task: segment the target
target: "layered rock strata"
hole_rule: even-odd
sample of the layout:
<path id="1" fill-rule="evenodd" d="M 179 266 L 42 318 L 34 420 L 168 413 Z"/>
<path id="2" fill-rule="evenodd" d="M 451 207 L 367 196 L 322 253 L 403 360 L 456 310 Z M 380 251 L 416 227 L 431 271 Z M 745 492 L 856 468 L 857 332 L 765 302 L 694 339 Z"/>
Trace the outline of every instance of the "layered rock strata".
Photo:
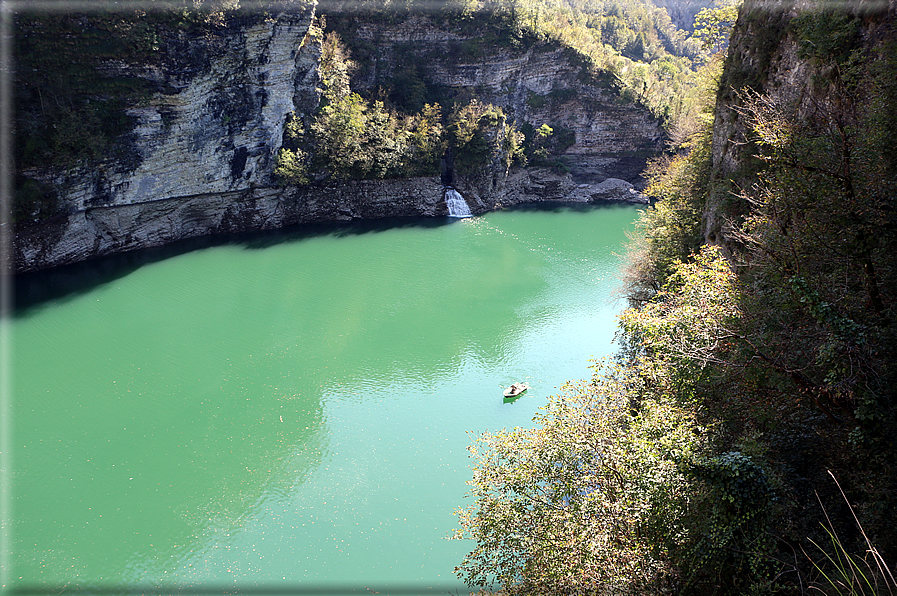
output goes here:
<path id="1" fill-rule="evenodd" d="M 445 216 L 444 184 L 438 177 L 312 185 L 304 188 L 278 188 L 272 176 L 274 157 L 281 146 L 284 122 L 292 113 L 308 115 L 316 110 L 320 97 L 321 31 L 314 26 L 314 6 L 295 8 L 276 15 L 257 15 L 201 40 L 182 39 L 184 34 L 175 32 L 161 50 L 168 55 L 155 66 L 111 63 L 102 66 L 107 73 L 138 73 L 162 90 L 128 112 L 136 121 L 132 136 L 135 159 L 126 164 L 110 159 L 97 166 L 60 172 L 25 172 L 56 190 L 60 205 L 59 213 L 47 219 L 16 225 L 12 260 L 16 271 L 32 271 L 117 252 L 140 249 L 211 234 L 271 229 L 299 223 L 394 216 Z M 447 57 L 431 63 L 430 81 L 464 93 L 475 89 L 482 100 L 502 105 L 517 122 L 560 124 L 575 132 L 575 140 L 563 157 L 570 172 L 562 174 L 543 168 L 509 173 L 504 156 L 497 156 L 476 175 L 451 181 L 475 213 L 528 201 L 646 201 L 628 183 L 636 182 L 645 157 L 661 149 L 663 137 L 659 124 L 640 106 L 620 103 L 614 87 L 586 81 L 564 50 L 544 45 L 517 52 L 501 47 L 475 60 L 449 59 L 448 46 L 464 39 L 413 19 L 397 28 L 367 26 L 361 31 L 379 44 L 384 65 L 400 56 L 399 44 L 415 43 L 418 51 Z M 201 59 L 181 60 L 175 54 L 196 47 Z"/>
<path id="2" fill-rule="evenodd" d="M 396 71 L 413 63 L 418 67 L 427 85 L 452 90 L 456 97 L 475 96 L 481 101 L 500 106 L 518 126 L 528 123 L 537 128 L 543 124 L 565 129 L 573 136 L 573 143 L 564 149 L 561 160 L 581 182 L 599 182 L 611 175 L 635 179 L 644 166 L 644 156 L 658 153 L 664 149 L 665 135 L 657 119 L 641 106 L 621 100 L 619 83 L 609 72 L 596 76 L 589 73 L 586 65 L 571 51 L 549 43 L 535 43 L 524 49 L 495 47 L 480 55 L 469 50 L 473 40 L 435 25 L 430 19 L 420 15 L 394 25 L 361 24 L 351 34 L 377 51 L 361 63 L 353 86 L 363 89 L 376 89 L 392 78 Z M 620 176 L 617 170 L 626 169 L 634 157 L 640 164 L 636 172 Z"/>
<path id="3" fill-rule="evenodd" d="M 67 215 L 60 215 L 39 223 L 20 227 L 16 232 L 15 267 L 17 271 L 29 271 L 78 262 L 97 256 L 162 245 L 181 240 L 209 235 L 275 229 L 302 223 L 393 217 L 422 217 L 447 216 L 445 189 L 438 177 L 392 180 L 362 180 L 331 186 L 283 189 L 271 187 L 203 194 L 118 205 L 96 206 Z M 515 172 L 505 184 L 507 191 L 499 195 L 483 195 L 468 191 L 463 195 L 473 214 L 526 202 L 556 201 L 647 203 L 647 198 L 625 181 L 612 178 L 598 185 L 575 183 L 569 174 L 560 175 L 544 169 Z"/>

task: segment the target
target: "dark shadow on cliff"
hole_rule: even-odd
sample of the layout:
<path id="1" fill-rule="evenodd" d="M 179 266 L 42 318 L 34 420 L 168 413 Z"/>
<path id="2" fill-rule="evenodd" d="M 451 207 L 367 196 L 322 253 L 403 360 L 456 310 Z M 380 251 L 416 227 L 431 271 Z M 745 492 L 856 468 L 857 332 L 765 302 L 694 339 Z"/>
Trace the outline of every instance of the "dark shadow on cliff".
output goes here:
<path id="1" fill-rule="evenodd" d="M 36 272 L 21 273 L 15 276 L 13 282 L 14 315 L 21 316 L 48 305 L 55 301 L 89 292 L 98 287 L 124 277 L 145 266 L 197 250 L 221 246 L 242 246 L 247 249 L 263 249 L 289 242 L 296 242 L 322 236 L 348 237 L 410 227 L 433 228 L 451 224 L 457 220 L 444 217 L 415 217 L 302 224 L 271 231 L 207 236 L 179 241 L 165 246 L 109 255 L 73 264 Z"/>
<path id="2" fill-rule="evenodd" d="M 435 228 L 451 224 L 453 219 L 445 217 L 421 217 L 405 218 L 396 217 L 371 220 L 356 220 L 344 222 L 331 222 L 311 224 L 304 224 L 271 231 L 266 233 L 250 233 L 243 238 L 228 242 L 226 244 L 242 244 L 248 249 L 263 249 L 286 242 L 293 242 L 321 236 L 332 236 L 340 238 L 375 233 L 404 228 Z"/>

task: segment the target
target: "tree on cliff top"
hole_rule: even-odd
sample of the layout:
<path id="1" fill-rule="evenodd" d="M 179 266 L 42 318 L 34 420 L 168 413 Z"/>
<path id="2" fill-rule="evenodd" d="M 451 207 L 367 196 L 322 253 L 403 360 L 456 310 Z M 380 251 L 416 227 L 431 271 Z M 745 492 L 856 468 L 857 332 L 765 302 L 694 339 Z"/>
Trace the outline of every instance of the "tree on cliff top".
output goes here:
<path id="1" fill-rule="evenodd" d="M 418 114 L 402 116 L 388 109 L 381 100 L 369 102 L 350 89 L 350 76 L 354 65 L 344 44 L 335 32 L 327 33 L 324 42 L 321 71 L 324 88 L 321 105 L 311 127 L 314 144 L 314 165 L 318 171 L 325 172 L 337 179 L 382 178 L 436 174 L 444 146 L 440 106 L 426 104 Z"/>
<path id="2" fill-rule="evenodd" d="M 700 10 L 695 17 L 692 37 L 700 42 L 702 49 L 712 55 L 721 52 L 727 48 L 732 29 L 736 21 L 741 0 L 715 0 L 713 7 Z"/>

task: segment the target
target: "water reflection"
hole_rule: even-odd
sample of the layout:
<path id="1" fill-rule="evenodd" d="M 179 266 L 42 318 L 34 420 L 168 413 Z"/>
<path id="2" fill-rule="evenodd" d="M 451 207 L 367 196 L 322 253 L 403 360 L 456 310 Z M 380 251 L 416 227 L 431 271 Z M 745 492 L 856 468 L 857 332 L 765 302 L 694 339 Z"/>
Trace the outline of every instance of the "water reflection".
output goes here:
<path id="1" fill-rule="evenodd" d="M 284 243 L 290 243 L 323 236 L 331 236 L 341 238 L 407 228 L 431 229 L 451 224 L 446 218 L 385 218 L 378 220 L 339 222 L 310 223 L 261 232 L 213 235 L 182 240 L 162 246 L 98 257 L 87 261 L 36 272 L 21 273 L 15 276 L 13 286 L 13 303 L 18 313 L 21 314 L 62 299 L 83 294 L 128 275 L 145 266 L 199 250 L 224 246 L 236 246 L 251 250 L 260 250 Z"/>
<path id="2" fill-rule="evenodd" d="M 587 357 L 606 349 L 613 331 L 613 313 L 604 309 L 608 291 L 594 279 L 613 269 L 619 247 L 636 211 L 577 211 L 566 213 L 504 212 L 445 225 L 374 229 L 374 233 L 326 233 L 255 246 L 229 244 L 144 264 L 87 291 L 19 312 L 14 322 L 16 386 L 15 414 L 16 574 L 28 586 L 173 587 L 180 589 L 336 589 L 365 582 L 396 592 L 414 584 L 416 593 L 458 585 L 451 571 L 469 546 L 441 540 L 455 524 L 451 511 L 461 504 L 467 478 L 467 432 L 526 425 L 555 385 L 587 373 Z M 533 389 L 517 401 L 505 404 L 500 391 L 513 380 L 527 381 Z"/>

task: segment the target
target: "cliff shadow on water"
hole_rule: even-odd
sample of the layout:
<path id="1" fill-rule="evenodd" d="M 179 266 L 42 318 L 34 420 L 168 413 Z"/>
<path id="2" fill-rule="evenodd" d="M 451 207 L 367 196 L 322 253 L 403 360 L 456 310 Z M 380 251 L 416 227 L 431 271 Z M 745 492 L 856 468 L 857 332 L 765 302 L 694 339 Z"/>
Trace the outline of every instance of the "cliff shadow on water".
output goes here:
<path id="1" fill-rule="evenodd" d="M 108 255 L 51 269 L 17 274 L 13 279 L 14 315 L 22 316 L 59 300 L 87 293 L 103 285 L 125 277 L 145 266 L 194 251 L 225 246 L 240 246 L 247 250 L 265 249 L 281 244 L 298 242 L 318 237 L 332 236 L 337 238 L 382 232 L 400 228 L 435 228 L 451 224 L 452 220 L 445 218 L 396 218 L 303 224 L 275 230 L 200 237 L 182 240 L 168 245 Z"/>

